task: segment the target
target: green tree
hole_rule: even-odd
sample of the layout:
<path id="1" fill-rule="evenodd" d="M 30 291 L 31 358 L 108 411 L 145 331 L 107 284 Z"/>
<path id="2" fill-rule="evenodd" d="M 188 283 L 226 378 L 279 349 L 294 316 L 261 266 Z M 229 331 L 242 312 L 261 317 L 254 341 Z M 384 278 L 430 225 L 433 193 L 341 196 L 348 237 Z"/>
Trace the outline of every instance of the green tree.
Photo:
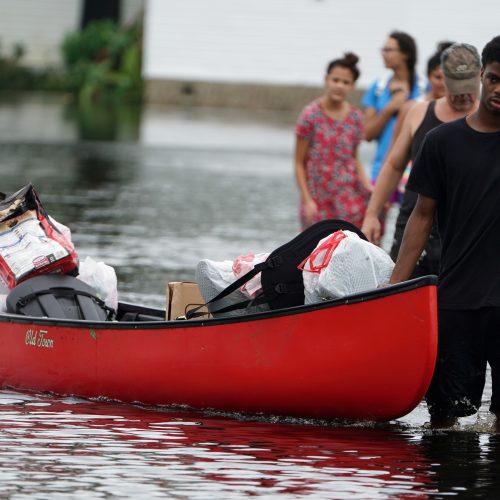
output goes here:
<path id="1" fill-rule="evenodd" d="M 119 97 L 140 99 L 142 92 L 141 63 L 142 29 L 140 22 L 130 26 L 120 26 L 109 20 L 101 20 L 90 23 L 84 30 L 67 35 L 62 44 L 63 59 L 68 73 L 68 83 L 69 89 L 84 101 L 94 100 L 104 94 L 112 94 Z"/>

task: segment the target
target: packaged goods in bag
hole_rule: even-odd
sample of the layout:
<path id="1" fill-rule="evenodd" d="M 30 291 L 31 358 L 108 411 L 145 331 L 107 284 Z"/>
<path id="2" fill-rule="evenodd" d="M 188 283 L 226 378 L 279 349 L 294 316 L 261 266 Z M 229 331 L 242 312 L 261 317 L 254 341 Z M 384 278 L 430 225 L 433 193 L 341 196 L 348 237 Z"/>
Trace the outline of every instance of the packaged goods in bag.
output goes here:
<path id="1" fill-rule="evenodd" d="M 47 273 L 76 274 L 78 269 L 78 259 L 73 244 L 69 242 L 50 220 L 39 199 L 32 185 L 28 185 L 0 203 L 0 276 L 9 288 L 13 288 L 22 281 L 28 278 Z"/>
<path id="2" fill-rule="evenodd" d="M 305 303 L 308 304 L 368 291 L 388 282 L 395 264 L 390 257 L 383 249 L 361 238 L 353 232 L 346 230 L 336 232 L 320 240 L 316 248 L 299 266 L 303 271 Z"/>
<path id="3" fill-rule="evenodd" d="M 231 278 L 231 261 L 217 262 L 205 260 L 199 262 L 196 274 L 196 280 L 211 312 L 215 316 L 238 315 L 297 306 L 304 304 L 304 291 L 303 272 L 299 268 L 300 264 L 316 247 L 320 239 L 340 230 L 349 230 L 366 240 L 365 236 L 354 224 L 340 220 L 323 220 L 312 225 L 286 243 L 277 248 L 264 259 L 266 254 L 251 255 L 237 258 L 232 264 L 236 269 Z M 243 292 L 255 293 L 256 289 L 252 286 L 248 291 L 244 286 L 257 276 L 259 280 L 257 284 L 259 291 L 254 298 Z M 195 318 L 196 311 L 188 311 L 188 319 Z M 239 269 L 239 265 L 249 266 L 246 273 Z M 242 275 L 235 280 L 235 272 Z M 224 281 L 220 276 L 227 276 Z"/>

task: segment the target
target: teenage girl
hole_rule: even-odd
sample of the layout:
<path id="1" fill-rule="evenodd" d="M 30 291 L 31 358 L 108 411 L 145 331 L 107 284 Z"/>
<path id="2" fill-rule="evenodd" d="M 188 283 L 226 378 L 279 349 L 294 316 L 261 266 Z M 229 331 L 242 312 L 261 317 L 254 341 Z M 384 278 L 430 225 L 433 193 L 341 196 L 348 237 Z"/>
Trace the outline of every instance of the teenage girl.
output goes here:
<path id="1" fill-rule="evenodd" d="M 343 58 L 335 59 L 328 64 L 324 80 L 325 92 L 322 96 L 305 107 L 296 123 L 295 174 L 300 194 L 300 220 L 303 229 L 316 222 L 326 219 L 340 219 L 348 221 L 360 227 L 362 223 L 371 186 L 363 166 L 357 156 L 358 146 L 363 137 L 363 120 L 362 113 L 348 102 L 347 98 L 360 74 L 357 64 L 359 59 L 354 53 L 346 53 Z"/>

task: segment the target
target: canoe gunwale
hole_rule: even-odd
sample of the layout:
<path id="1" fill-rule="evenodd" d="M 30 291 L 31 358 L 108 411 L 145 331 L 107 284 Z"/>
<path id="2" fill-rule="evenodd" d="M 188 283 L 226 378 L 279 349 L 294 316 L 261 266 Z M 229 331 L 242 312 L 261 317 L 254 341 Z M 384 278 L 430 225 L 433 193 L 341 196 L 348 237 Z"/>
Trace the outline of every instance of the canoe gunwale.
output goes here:
<path id="1" fill-rule="evenodd" d="M 33 324 L 33 323 L 50 326 L 61 326 L 121 330 L 142 329 L 161 329 L 194 328 L 224 324 L 245 323 L 251 321 L 256 321 L 285 316 L 301 314 L 323 309 L 333 308 L 346 305 L 375 300 L 385 297 L 410 291 L 427 286 L 437 285 L 438 280 L 437 276 L 429 275 L 400 283 L 343 298 L 329 300 L 317 303 L 255 313 L 246 315 L 221 318 L 205 318 L 186 321 L 182 320 L 138 321 L 133 322 L 127 321 L 94 321 L 25 316 L 7 313 L 0 313 L 0 323 Z M 120 303 L 129 311 L 151 313 L 159 316 L 166 314 L 164 310 L 147 307 L 126 303 Z"/>

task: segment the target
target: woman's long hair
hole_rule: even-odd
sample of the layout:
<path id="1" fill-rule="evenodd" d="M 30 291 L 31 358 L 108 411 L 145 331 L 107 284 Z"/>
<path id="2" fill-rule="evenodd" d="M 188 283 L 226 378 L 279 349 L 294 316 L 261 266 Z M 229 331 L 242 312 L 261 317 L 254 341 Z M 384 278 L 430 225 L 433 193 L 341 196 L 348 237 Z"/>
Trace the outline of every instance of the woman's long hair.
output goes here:
<path id="1" fill-rule="evenodd" d="M 394 31 L 389 34 L 389 38 L 395 39 L 398 43 L 399 48 L 401 52 L 407 56 L 406 62 L 409 75 L 409 83 L 410 93 L 413 88 L 416 80 L 416 73 L 415 68 L 417 60 L 417 48 L 416 43 L 413 37 L 408 34 L 404 32 Z"/>

